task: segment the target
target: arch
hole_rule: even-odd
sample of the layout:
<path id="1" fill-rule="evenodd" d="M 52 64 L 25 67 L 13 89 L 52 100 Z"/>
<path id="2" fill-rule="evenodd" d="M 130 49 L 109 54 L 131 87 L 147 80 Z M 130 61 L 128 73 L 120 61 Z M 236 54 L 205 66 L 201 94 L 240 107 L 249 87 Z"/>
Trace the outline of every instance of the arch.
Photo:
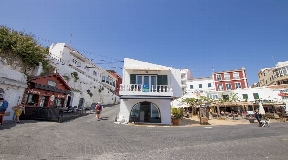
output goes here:
<path id="1" fill-rule="evenodd" d="M 151 102 L 145 101 L 141 102 L 139 102 L 135 104 L 132 108 L 130 112 L 130 122 L 133 121 L 151 123 L 161 123 L 161 113 L 159 107 L 155 104 Z"/>

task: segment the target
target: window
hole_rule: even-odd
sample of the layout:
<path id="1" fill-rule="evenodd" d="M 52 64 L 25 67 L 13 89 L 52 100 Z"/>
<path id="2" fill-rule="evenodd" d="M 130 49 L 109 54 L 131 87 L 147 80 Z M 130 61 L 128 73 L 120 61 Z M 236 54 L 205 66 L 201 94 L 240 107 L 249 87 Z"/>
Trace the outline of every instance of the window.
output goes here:
<path id="1" fill-rule="evenodd" d="M 226 86 L 226 90 L 232 90 L 232 87 L 230 83 L 227 83 Z"/>
<path id="2" fill-rule="evenodd" d="M 223 91 L 223 85 L 222 84 L 218 84 L 218 89 L 219 91 Z"/>
<path id="3" fill-rule="evenodd" d="M 248 94 L 242 94 L 243 98 L 244 99 L 248 99 Z"/>
<path id="4" fill-rule="evenodd" d="M 233 75 L 233 79 L 239 79 L 240 77 L 239 78 L 239 73 L 238 72 L 234 72 Z"/>
<path id="5" fill-rule="evenodd" d="M 190 85 L 190 89 L 193 89 L 193 85 Z"/>
<path id="6" fill-rule="evenodd" d="M 106 80 L 106 76 L 102 76 L 102 82 L 105 82 Z"/>
<path id="7" fill-rule="evenodd" d="M 37 105 L 37 100 L 38 102 L 39 95 L 33 94 L 26 94 L 25 99 L 25 104 L 32 105 Z"/>
<path id="8" fill-rule="evenodd" d="M 259 94 L 257 93 L 253 93 L 254 100 L 255 99 L 259 99 Z"/>
<path id="9" fill-rule="evenodd" d="M 220 74 L 217 74 L 216 76 L 216 80 L 218 80 L 218 81 L 222 79 Z"/>
<path id="10" fill-rule="evenodd" d="M 228 73 L 224 73 L 224 79 L 226 80 L 230 80 L 230 74 Z"/>
<path id="11" fill-rule="evenodd" d="M 202 84 L 199 84 L 199 88 L 202 88 Z"/>
<path id="12" fill-rule="evenodd" d="M 97 72 L 95 71 L 93 71 L 93 75 L 96 76 L 97 76 Z"/>
<path id="13" fill-rule="evenodd" d="M 218 99 L 218 95 L 213 95 L 214 100 L 215 99 Z"/>
<path id="14" fill-rule="evenodd" d="M 208 88 L 212 87 L 212 84 L 210 83 L 208 83 Z"/>
<path id="15" fill-rule="evenodd" d="M 236 90 L 237 88 L 241 88 L 241 83 L 240 82 L 236 82 L 235 85 Z"/>
<path id="16" fill-rule="evenodd" d="M 49 85 L 55 87 L 56 87 L 56 82 L 49 80 L 47 81 L 47 85 Z"/>

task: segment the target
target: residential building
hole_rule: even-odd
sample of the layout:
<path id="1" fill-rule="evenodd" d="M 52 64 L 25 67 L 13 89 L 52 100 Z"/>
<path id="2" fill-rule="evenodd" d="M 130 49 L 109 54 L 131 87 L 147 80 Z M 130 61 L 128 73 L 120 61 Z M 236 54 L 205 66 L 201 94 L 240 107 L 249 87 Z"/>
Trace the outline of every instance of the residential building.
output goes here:
<path id="1" fill-rule="evenodd" d="M 288 84 L 288 61 L 284 61 L 286 62 L 278 62 L 275 67 L 274 69 L 273 67 L 273 77 L 276 85 L 287 84 Z"/>
<path id="2" fill-rule="evenodd" d="M 3 96 L 5 100 L 7 100 L 9 104 L 7 109 L 6 112 L 9 113 L 4 118 L 4 120 L 12 120 L 14 115 L 14 110 L 13 112 L 12 107 L 17 105 L 21 103 L 21 100 L 23 96 L 24 91 L 27 86 L 26 80 L 27 78 L 25 74 L 20 72 L 20 69 L 16 61 L 12 64 L 7 63 L 5 58 L 1 57 L 0 58 L 0 93 L 1 97 Z"/>
<path id="3" fill-rule="evenodd" d="M 230 70 L 218 72 L 213 72 L 213 77 L 215 85 L 216 91 L 222 91 L 233 90 L 241 88 L 248 88 L 248 82 L 245 68 L 239 68 L 241 69 Z"/>
<path id="4" fill-rule="evenodd" d="M 182 69 L 180 70 L 181 74 L 181 80 L 182 94 L 183 95 L 186 93 L 187 83 L 188 80 L 193 78 L 191 70 L 190 70 L 186 68 L 187 69 Z"/>
<path id="5" fill-rule="evenodd" d="M 276 83 L 274 79 L 273 72 L 273 68 L 265 68 L 261 69 L 258 73 L 258 79 L 259 87 L 267 86 L 271 85 L 275 85 Z"/>
<path id="6" fill-rule="evenodd" d="M 187 85 L 187 93 L 190 93 L 195 94 L 196 97 L 202 96 L 204 92 L 205 93 L 211 91 L 215 91 L 215 87 L 214 80 L 212 76 L 208 77 L 194 78 L 188 80 Z"/>
<path id="7" fill-rule="evenodd" d="M 115 100 L 119 98 L 115 93 L 116 83 L 117 78 L 112 75 L 104 69 L 96 65 L 89 59 L 73 48 L 65 43 L 53 43 L 49 49 L 49 57 L 52 62 L 53 66 L 55 66 L 57 70 L 65 80 L 72 89 L 71 95 L 67 95 L 71 97 L 71 102 L 70 106 L 79 106 L 79 104 L 83 104 L 79 107 L 90 107 L 94 103 L 100 102 L 103 104 L 114 104 Z"/>
<path id="8" fill-rule="evenodd" d="M 123 81 L 120 87 L 120 111 L 117 120 L 119 122 L 126 123 L 130 121 L 136 121 L 146 123 L 152 123 L 171 124 L 171 112 L 170 101 L 178 97 L 181 97 L 182 93 L 181 86 L 181 78 L 180 69 L 173 69 L 175 68 L 149 63 L 127 58 L 124 59 L 123 77 Z"/>
<path id="9" fill-rule="evenodd" d="M 116 71 L 112 70 L 107 70 L 107 72 L 108 72 L 116 78 L 117 78 L 116 83 L 116 87 L 115 91 L 117 96 L 119 96 L 120 86 L 121 83 L 122 85 L 122 78 Z"/>

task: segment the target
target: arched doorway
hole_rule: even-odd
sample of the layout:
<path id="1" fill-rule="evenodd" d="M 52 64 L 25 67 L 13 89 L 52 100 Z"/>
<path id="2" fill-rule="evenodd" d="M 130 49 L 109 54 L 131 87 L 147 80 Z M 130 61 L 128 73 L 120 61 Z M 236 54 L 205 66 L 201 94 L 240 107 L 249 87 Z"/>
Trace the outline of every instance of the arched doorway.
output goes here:
<path id="1" fill-rule="evenodd" d="M 145 101 L 146 102 L 140 102 L 134 105 L 131 110 L 130 115 L 130 117 L 134 117 L 137 121 L 141 122 L 152 123 L 161 123 L 161 115 L 159 107 L 155 104 L 154 103 Z"/>

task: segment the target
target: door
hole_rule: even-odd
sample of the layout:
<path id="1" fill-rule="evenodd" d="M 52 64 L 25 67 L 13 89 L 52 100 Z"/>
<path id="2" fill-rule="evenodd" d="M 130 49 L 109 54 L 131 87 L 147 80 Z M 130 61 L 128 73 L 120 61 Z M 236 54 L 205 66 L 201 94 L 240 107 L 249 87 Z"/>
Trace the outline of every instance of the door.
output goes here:
<path id="1" fill-rule="evenodd" d="M 142 103 L 144 104 L 140 104 L 140 121 L 145 122 L 150 122 L 151 106 L 150 108 L 151 104 L 149 103 Z"/>

